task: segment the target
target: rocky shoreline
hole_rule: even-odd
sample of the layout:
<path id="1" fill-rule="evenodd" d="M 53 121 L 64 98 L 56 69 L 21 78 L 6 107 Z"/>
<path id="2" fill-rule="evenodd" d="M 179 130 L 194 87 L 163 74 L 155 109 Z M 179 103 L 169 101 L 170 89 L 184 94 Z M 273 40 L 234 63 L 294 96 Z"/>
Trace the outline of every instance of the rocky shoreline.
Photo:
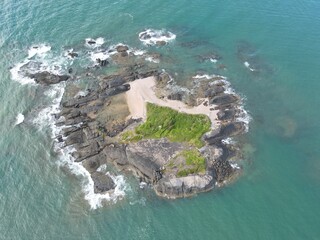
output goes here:
<path id="1" fill-rule="evenodd" d="M 169 198 L 185 197 L 210 190 L 217 186 L 223 185 L 238 175 L 240 169 L 232 167 L 230 160 L 238 155 L 239 151 L 231 145 L 223 144 L 224 139 L 244 133 L 246 129 L 246 123 L 237 120 L 240 114 L 241 98 L 233 92 L 229 91 L 229 84 L 224 77 L 216 75 L 209 77 L 196 75 L 193 79 L 193 85 L 191 89 L 184 88 L 177 85 L 168 73 L 155 69 L 149 69 L 142 63 L 137 61 L 126 45 L 116 46 L 112 54 L 112 61 L 120 65 L 120 72 L 110 75 L 102 75 L 97 77 L 97 83 L 94 87 L 87 89 L 86 94 L 72 96 L 67 90 L 61 104 L 61 112 L 55 116 L 56 120 L 56 125 L 62 128 L 60 135 L 56 136 L 56 140 L 65 147 L 72 147 L 76 150 L 71 153 L 75 162 L 80 162 L 91 175 L 94 185 L 94 193 L 106 193 L 114 190 L 115 184 L 111 176 L 98 171 L 99 167 L 105 164 L 113 164 L 120 172 L 132 172 L 140 182 L 151 184 L 158 195 Z M 205 172 L 189 174 L 182 176 L 178 176 L 174 166 L 184 164 L 186 160 L 180 155 L 182 151 L 190 149 L 189 145 L 185 143 L 171 142 L 166 138 L 154 139 L 143 139 L 137 142 L 121 142 L 121 133 L 142 123 L 142 119 L 127 118 L 129 114 L 124 95 L 126 91 L 130 91 L 130 82 L 147 77 L 153 77 L 157 80 L 155 92 L 158 98 L 181 101 L 190 106 L 210 106 L 210 110 L 217 111 L 217 123 L 211 131 L 205 134 L 202 138 L 204 146 L 198 149 L 205 161 Z M 37 84 L 50 85 L 64 81 L 71 86 L 76 78 L 71 68 L 68 75 L 59 75 L 46 71 L 29 74 L 28 77 L 33 78 Z M 98 67 L 105 67 L 110 63 L 104 59 L 96 59 Z M 73 53 L 71 57 L 76 58 L 77 54 Z"/>

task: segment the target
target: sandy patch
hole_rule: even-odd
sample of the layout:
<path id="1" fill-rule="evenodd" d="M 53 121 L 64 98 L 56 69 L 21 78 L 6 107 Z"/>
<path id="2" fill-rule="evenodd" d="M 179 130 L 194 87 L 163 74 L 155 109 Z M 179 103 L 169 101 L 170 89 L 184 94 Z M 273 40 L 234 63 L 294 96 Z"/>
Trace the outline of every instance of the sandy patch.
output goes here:
<path id="1" fill-rule="evenodd" d="M 146 103 L 148 102 L 162 106 L 169 107 L 180 112 L 191 114 L 203 114 L 208 116 L 213 126 L 217 123 L 217 114 L 218 110 L 209 110 L 215 107 L 213 105 L 207 106 L 201 104 L 195 107 L 191 107 L 180 101 L 176 100 L 163 99 L 159 99 L 156 95 L 154 90 L 155 90 L 156 81 L 154 77 L 147 77 L 149 78 L 139 79 L 134 81 L 130 83 L 130 90 L 126 92 L 126 97 L 128 106 L 130 113 L 129 117 L 136 118 L 141 118 L 146 119 Z"/>

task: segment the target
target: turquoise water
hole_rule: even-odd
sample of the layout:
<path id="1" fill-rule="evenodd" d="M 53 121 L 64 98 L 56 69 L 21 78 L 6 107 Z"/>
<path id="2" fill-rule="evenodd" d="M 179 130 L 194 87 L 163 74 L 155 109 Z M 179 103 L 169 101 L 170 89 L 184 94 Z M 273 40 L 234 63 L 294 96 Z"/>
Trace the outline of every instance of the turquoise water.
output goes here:
<path id="1" fill-rule="evenodd" d="M 320 162 L 319 94 L 320 20 L 320 3 L 316 1 L 237 1 L 125 1 L 105 1 L 97 0 L 76 2 L 57 0 L 41 1 L 37 0 L 27 1 L 4 0 L 0 4 L 0 130 L 0 182 L 0 239 L 233 239 L 319 239 Z M 85 39 L 101 37 L 113 44 L 122 42 L 137 48 L 149 49 L 138 40 L 138 34 L 146 28 L 165 29 L 176 34 L 176 40 L 160 50 L 168 60 L 164 64 L 173 72 L 177 73 L 178 80 L 183 83 L 184 76 L 196 70 L 203 69 L 210 73 L 218 72 L 227 76 L 235 89 L 245 97 L 246 108 L 252 117 L 249 133 L 245 137 L 247 156 L 242 177 L 233 185 L 191 198 L 173 201 L 157 198 L 151 190 L 140 190 L 134 180 L 126 176 L 128 187 L 124 199 L 92 211 L 82 191 L 82 178 L 71 173 L 69 169 L 59 166 L 59 157 L 54 152 L 50 129 L 33 124 L 40 111 L 49 105 L 51 100 L 42 93 L 48 90 L 29 84 L 24 85 L 12 80 L 9 69 L 26 58 L 30 45 L 43 43 L 50 44 L 53 52 L 58 52 L 66 46 L 82 47 Z M 217 69 L 215 64 L 197 65 L 192 56 L 207 50 L 215 50 L 223 57 L 220 62 L 227 66 L 226 70 Z M 253 57 L 262 72 L 258 74 L 245 68 L 241 53 Z M 201 46 L 190 49 L 181 47 L 181 42 L 202 42 Z M 15 125 L 17 113 L 25 114 L 25 122 Z M 250 45 L 248 49 L 237 49 L 244 41 Z"/>

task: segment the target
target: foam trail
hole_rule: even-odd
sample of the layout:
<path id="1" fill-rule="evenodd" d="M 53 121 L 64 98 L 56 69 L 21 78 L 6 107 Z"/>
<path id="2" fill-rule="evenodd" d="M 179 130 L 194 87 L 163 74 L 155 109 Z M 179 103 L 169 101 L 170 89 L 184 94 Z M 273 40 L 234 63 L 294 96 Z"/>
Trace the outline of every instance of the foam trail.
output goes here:
<path id="1" fill-rule="evenodd" d="M 209 79 L 218 78 L 218 77 L 222 79 L 221 80 L 227 79 L 223 76 L 217 75 L 213 74 L 213 75 L 204 74 L 200 75 L 202 74 L 196 74 L 198 75 L 191 77 L 194 79 L 203 79 L 205 78 L 209 80 Z"/>
<path id="2" fill-rule="evenodd" d="M 251 117 L 249 113 L 245 110 L 243 106 L 239 106 L 238 108 L 240 112 L 237 117 L 236 120 L 244 123 L 246 128 L 246 132 L 250 131 L 249 130 L 249 124 L 252 118 Z"/>
<path id="3" fill-rule="evenodd" d="M 40 130 L 44 128 L 45 127 L 50 127 L 52 131 L 52 138 L 54 138 L 60 133 L 61 129 L 55 125 L 56 120 L 55 116 L 60 113 L 60 103 L 62 99 L 65 89 L 65 83 L 58 83 L 60 84 L 53 85 L 51 89 L 47 90 L 44 94 L 51 98 L 53 98 L 52 103 L 51 105 L 43 109 L 39 112 L 37 118 L 33 119 L 33 123 L 38 126 Z"/>

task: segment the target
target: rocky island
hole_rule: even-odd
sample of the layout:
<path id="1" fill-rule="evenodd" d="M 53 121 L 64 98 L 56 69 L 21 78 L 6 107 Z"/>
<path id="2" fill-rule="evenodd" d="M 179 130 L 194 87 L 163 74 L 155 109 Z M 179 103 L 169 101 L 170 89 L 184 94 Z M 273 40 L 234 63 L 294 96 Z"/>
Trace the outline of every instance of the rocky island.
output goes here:
<path id="1" fill-rule="evenodd" d="M 24 68 L 24 74 L 40 85 L 47 86 L 66 82 L 66 90 L 60 105 L 60 113 L 54 115 L 56 120 L 55 125 L 61 129 L 60 133 L 56 136 L 56 140 L 63 148 L 72 147 L 71 153 L 74 162 L 81 162 L 82 166 L 89 172 L 93 181 L 95 193 L 111 193 L 116 187 L 114 180 L 110 175 L 98 171 L 103 164 L 112 165 L 119 171 L 135 175 L 140 182 L 144 182 L 152 186 L 157 195 L 168 198 L 188 197 L 201 192 L 206 192 L 217 186 L 222 186 L 236 177 L 241 169 L 233 163 L 240 153 L 236 147 L 225 142 L 227 138 L 241 134 L 246 131 L 246 124 L 238 119 L 242 115 L 241 99 L 234 91 L 230 91 L 230 84 L 225 77 L 218 75 L 197 75 L 193 77 L 193 86 L 189 88 L 179 86 L 167 72 L 148 65 L 145 61 L 138 57 L 125 45 L 117 45 L 107 51 L 109 55 L 104 59 L 96 58 L 96 65 L 92 68 L 88 68 L 84 74 L 88 77 L 92 77 L 94 84 L 84 92 L 79 91 L 76 83 L 80 77 L 71 68 L 66 75 L 61 75 L 48 71 L 28 71 L 28 63 Z M 107 74 L 92 75 L 92 71 L 107 67 L 110 63 L 117 64 L 117 71 Z M 160 58 L 160 54 L 153 54 L 145 53 L 146 57 Z M 68 57 L 77 58 L 79 53 L 69 52 Z M 94 44 L 93 40 L 86 44 Z"/>

